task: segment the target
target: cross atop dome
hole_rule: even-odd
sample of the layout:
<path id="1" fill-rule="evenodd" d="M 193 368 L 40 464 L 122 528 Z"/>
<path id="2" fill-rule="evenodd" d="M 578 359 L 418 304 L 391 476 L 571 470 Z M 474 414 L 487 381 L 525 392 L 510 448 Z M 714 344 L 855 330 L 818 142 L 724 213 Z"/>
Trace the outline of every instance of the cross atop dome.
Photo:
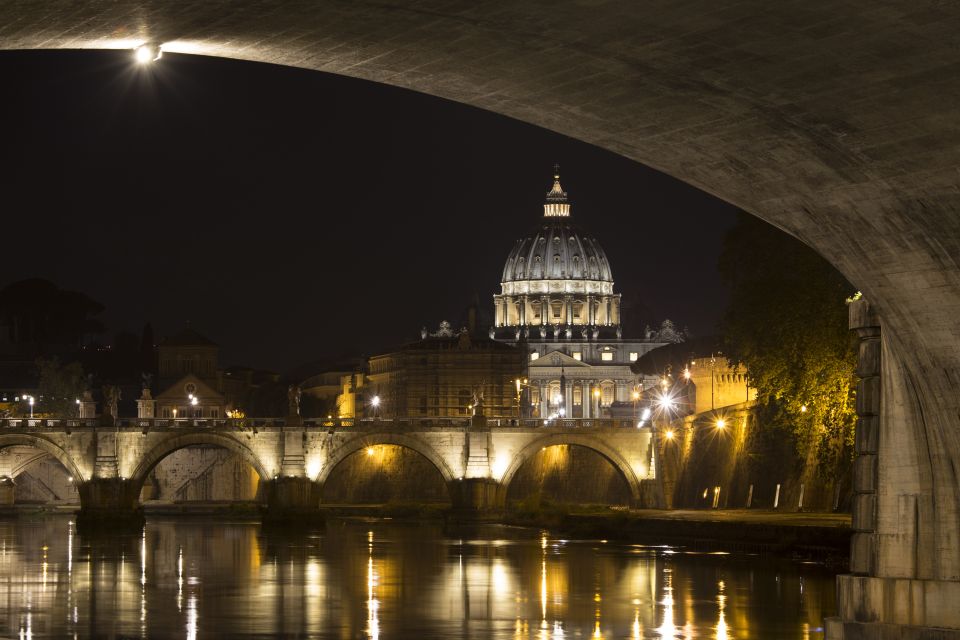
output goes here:
<path id="1" fill-rule="evenodd" d="M 552 188 L 546 195 L 546 202 L 544 205 L 544 217 L 570 217 L 570 205 L 567 199 L 567 194 L 562 188 L 559 179 L 559 164 L 554 164 L 554 180 Z"/>

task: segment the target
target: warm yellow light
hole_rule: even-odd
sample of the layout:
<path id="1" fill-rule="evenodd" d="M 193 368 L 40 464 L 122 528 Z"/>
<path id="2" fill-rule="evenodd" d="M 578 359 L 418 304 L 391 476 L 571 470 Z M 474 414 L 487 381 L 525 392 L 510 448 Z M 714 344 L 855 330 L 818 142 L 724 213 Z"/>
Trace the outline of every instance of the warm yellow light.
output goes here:
<path id="1" fill-rule="evenodd" d="M 673 430 L 667 430 L 664 434 L 664 435 L 667 440 L 671 440 L 673 439 L 675 434 Z"/>
<path id="2" fill-rule="evenodd" d="M 726 424 L 725 419 L 721 418 L 716 421 L 716 428 L 721 430 L 725 428 Z"/>
<path id="3" fill-rule="evenodd" d="M 593 396 L 599 398 L 601 394 L 600 390 L 595 389 L 593 392 Z"/>
<path id="4" fill-rule="evenodd" d="M 158 60 L 162 57 L 162 52 L 160 48 L 154 45 L 146 44 L 136 47 L 134 54 L 136 61 L 141 64 L 146 64 Z"/>
<path id="5" fill-rule="evenodd" d="M 374 448 L 372 447 L 368 447 L 366 450 L 367 455 L 369 456 L 373 456 L 374 454 Z"/>
<path id="6" fill-rule="evenodd" d="M 637 400 L 640 398 L 640 394 L 638 391 L 634 391 L 633 390 L 632 395 L 633 400 Z"/>
<path id="7" fill-rule="evenodd" d="M 689 369 L 684 369 L 684 374 L 683 372 L 684 377 L 686 380 L 690 380 L 692 375 Z"/>
<path id="8" fill-rule="evenodd" d="M 804 413 L 807 411 L 807 407 L 804 403 L 804 405 L 801 405 L 800 410 L 803 414 Z"/>

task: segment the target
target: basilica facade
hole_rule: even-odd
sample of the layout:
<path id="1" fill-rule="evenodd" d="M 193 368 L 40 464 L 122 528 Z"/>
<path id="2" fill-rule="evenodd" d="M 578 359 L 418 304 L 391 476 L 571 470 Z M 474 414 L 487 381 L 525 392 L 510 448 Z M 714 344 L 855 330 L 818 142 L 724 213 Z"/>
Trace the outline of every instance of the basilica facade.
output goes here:
<path id="1" fill-rule="evenodd" d="M 645 381 L 631 371 L 631 364 L 648 352 L 669 343 L 682 341 L 683 337 L 667 320 L 658 331 L 648 331 L 644 337 L 623 337 L 621 321 L 621 296 L 615 290 L 611 266 L 596 237 L 575 224 L 568 196 L 560 184 L 559 171 L 555 169 L 553 185 L 547 194 L 539 224 L 524 237 L 518 240 L 506 260 L 501 279 L 501 293 L 494 295 L 494 324 L 490 329 L 491 338 L 514 345 L 527 352 L 528 368 L 525 385 L 524 405 L 529 416 L 543 418 L 586 418 L 616 415 L 627 417 L 635 409 L 644 385 L 656 384 L 656 380 Z"/>

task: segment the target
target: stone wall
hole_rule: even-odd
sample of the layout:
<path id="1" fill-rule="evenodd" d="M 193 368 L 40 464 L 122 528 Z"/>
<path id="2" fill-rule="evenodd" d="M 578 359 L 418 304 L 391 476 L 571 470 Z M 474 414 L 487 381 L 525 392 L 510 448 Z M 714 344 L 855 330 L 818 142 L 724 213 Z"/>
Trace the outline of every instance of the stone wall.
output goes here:
<path id="1" fill-rule="evenodd" d="M 713 415 L 690 416 L 670 426 L 673 439 L 666 437 L 667 428 L 661 430 L 660 440 L 665 493 L 669 504 L 676 508 L 713 508 L 717 492 L 716 506 L 720 508 L 746 508 L 773 509 L 795 511 L 801 509 L 807 511 L 849 510 L 850 490 L 849 476 L 839 483 L 825 481 L 817 476 L 816 468 L 798 456 L 792 434 L 784 429 L 762 427 L 755 411 L 742 405 L 725 413 L 723 429 L 718 429 Z"/>
<path id="2" fill-rule="evenodd" d="M 15 502 L 20 503 L 54 503 L 79 504 L 79 494 L 67 471 L 59 462 L 52 458 L 46 457 L 30 465 L 15 477 Z"/>
<path id="3" fill-rule="evenodd" d="M 599 454 L 584 447 L 565 445 L 557 445 L 543 449 L 524 463 L 513 478 L 507 490 L 507 506 L 518 502 L 530 504 L 543 499 L 552 503 L 631 505 L 631 494 L 629 486 L 617 469 Z"/>
<path id="4" fill-rule="evenodd" d="M 165 458 L 156 466 L 145 483 L 140 499 L 178 502 L 207 501 L 252 501 L 257 499 L 260 479 L 256 472 L 236 454 L 219 447 L 203 446 L 191 446 L 176 451 Z"/>

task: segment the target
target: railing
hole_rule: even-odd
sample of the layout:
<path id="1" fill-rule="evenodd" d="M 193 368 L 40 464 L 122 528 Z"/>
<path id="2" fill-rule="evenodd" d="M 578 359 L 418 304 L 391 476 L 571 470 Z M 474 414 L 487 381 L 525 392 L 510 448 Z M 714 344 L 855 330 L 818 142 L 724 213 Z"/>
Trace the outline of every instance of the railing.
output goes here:
<path id="1" fill-rule="evenodd" d="M 257 418 L 121 418 L 110 427 L 97 418 L 89 419 L 12 418 L 0 419 L 0 432 L 7 430 L 27 431 L 31 430 L 60 431 L 100 428 L 155 430 L 201 428 L 245 431 L 286 427 L 294 425 L 310 429 L 325 430 L 349 429 L 364 430 L 411 430 L 423 428 L 442 429 L 465 429 L 475 425 L 474 419 L 463 417 L 432 417 L 305 419 L 293 422 L 288 418 L 269 417 Z M 498 417 L 485 419 L 486 427 L 507 428 L 568 429 L 609 429 L 636 428 L 636 423 L 633 419 L 614 418 L 561 418 L 547 419 Z"/>

